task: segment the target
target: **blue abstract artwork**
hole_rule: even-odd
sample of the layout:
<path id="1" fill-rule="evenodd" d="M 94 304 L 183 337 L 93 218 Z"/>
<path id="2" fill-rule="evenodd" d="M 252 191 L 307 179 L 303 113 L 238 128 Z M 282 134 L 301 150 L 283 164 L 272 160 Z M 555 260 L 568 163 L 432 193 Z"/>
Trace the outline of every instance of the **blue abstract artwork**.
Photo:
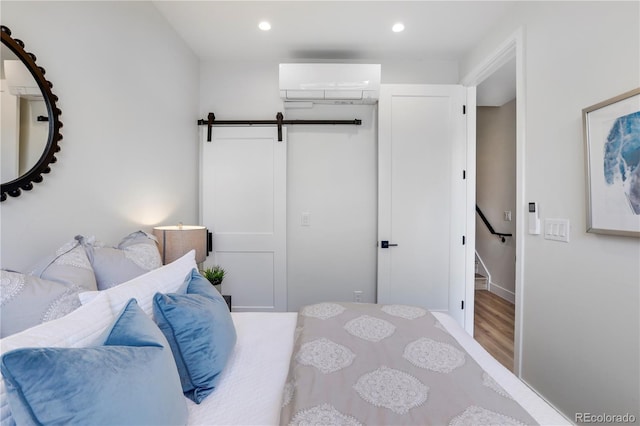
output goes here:
<path id="1" fill-rule="evenodd" d="M 617 118 L 613 123 L 604 146 L 604 162 L 603 166 L 605 183 L 610 186 L 617 185 L 622 187 L 628 201 L 631 212 L 635 215 L 640 215 L 640 111 Z"/>

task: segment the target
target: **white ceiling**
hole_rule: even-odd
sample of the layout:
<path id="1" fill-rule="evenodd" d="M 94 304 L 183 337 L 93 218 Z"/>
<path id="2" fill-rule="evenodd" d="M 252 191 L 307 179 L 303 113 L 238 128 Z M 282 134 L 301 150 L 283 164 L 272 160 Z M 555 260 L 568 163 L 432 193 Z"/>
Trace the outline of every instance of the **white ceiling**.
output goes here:
<path id="1" fill-rule="evenodd" d="M 302 60 L 367 61 L 398 60 L 443 60 L 458 61 L 471 51 L 491 28 L 514 7 L 514 2 L 505 1 L 297 1 L 153 1 L 155 5 L 200 59 L 298 61 Z M 268 20 L 273 27 L 268 33 L 257 29 L 258 22 Z M 406 28 L 404 32 L 394 34 L 390 29 L 395 22 L 403 22 Z"/>
<path id="2" fill-rule="evenodd" d="M 480 106 L 493 106 L 498 107 L 512 100 L 516 97 L 516 59 L 514 57 L 480 84 L 477 88 L 477 104 Z"/>

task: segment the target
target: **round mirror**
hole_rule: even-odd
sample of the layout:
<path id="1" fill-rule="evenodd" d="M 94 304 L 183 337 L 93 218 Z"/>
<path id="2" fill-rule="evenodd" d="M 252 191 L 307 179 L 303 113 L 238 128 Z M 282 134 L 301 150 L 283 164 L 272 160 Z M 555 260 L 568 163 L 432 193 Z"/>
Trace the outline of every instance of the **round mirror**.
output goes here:
<path id="1" fill-rule="evenodd" d="M 8 195 L 16 198 L 25 190 L 32 190 L 34 182 L 39 183 L 44 179 L 42 175 L 50 172 L 50 164 L 56 162 L 55 153 L 60 149 L 58 143 L 62 138 L 60 131 L 62 124 L 59 119 L 60 111 L 56 106 L 57 97 L 51 91 L 53 85 L 44 78 L 45 69 L 37 66 L 35 55 L 25 51 L 23 41 L 12 38 L 10 29 L 1 25 L 2 45 L 0 55 L 2 59 L 0 66 L 1 97 L 0 158 L 1 201 L 5 201 Z"/>

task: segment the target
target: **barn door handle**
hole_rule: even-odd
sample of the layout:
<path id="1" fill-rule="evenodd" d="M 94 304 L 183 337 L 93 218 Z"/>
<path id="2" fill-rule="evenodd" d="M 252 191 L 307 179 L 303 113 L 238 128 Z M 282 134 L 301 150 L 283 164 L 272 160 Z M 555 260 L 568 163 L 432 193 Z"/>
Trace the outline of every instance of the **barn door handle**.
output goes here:
<path id="1" fill-rule="evenodd" d="M 398 246 L 398 244 L 390 243 L 386 240 L 382 240 L 381 243 L 381 248 L 386 248 Z"/>

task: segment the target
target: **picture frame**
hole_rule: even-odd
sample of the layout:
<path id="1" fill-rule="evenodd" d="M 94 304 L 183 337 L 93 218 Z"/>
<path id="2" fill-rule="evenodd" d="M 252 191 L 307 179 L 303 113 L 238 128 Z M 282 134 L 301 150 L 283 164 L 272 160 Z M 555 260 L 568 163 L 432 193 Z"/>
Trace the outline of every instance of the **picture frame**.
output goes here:
<path id="1" fill-rule="evenodd" d="M 584 135 L 586 170 L 587 232 L 636 237 L 640 237 L 640 87 L 586 108 L 582 109 Z"/>

